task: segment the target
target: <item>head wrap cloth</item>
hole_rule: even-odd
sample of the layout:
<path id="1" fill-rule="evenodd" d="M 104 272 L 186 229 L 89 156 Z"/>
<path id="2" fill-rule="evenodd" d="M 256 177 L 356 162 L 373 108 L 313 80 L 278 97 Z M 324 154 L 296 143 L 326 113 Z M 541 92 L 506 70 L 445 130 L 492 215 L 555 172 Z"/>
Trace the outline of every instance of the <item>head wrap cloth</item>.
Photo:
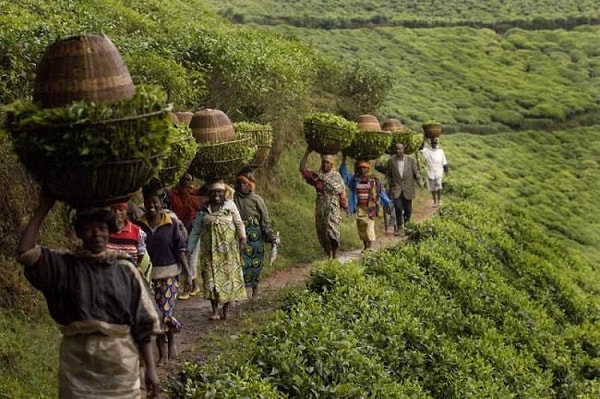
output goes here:
<path id="1" fill-rule="evenodd" d="M 251 191 L 254 191 L 255 189 L 255 184 L 254 180 L 249 177 L 249 176 L 241 174 L 236 177 L 237 180 L 245 183 L 249 186 Z"/>

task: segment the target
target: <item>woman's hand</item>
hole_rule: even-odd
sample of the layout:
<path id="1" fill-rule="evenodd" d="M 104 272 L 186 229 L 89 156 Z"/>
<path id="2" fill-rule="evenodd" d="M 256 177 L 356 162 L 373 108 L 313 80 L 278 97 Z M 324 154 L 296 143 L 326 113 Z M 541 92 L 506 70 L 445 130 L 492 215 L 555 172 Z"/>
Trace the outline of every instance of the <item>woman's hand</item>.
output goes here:
<path id="1" fill-rule="evenodd" d="M 239 241 L 240 252 L 243 253 L 245 252 L 247 246 L 247 242 L 246 238 L 240 238 Z"/>

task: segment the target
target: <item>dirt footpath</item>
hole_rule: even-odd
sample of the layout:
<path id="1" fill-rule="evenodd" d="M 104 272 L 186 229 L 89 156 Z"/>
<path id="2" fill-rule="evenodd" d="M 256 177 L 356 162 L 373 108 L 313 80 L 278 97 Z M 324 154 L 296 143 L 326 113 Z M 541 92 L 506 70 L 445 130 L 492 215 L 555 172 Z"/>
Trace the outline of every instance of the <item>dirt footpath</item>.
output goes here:
<path id="1" fill-rule="evenodd" d="M 227 320 L 211 321 L 207 318 L 211 312 L 210 302 L 204 299 L 201 294 L 184 301 L 177 301 L 176 316 L 182 323 L 183 327 L 180 333 L 176 335 L 179 358 L 157 368 L 164 389 L 170 376 L 175 376 L 183 363 L 187 361 L 202 361 L 212 354 L 210 347 L 210 336 L 216 334 L 221 337 L 234 336 L 248 329 L 244 325 L 244 320 L 258 312 L 268 312 L 276 310 L 280 304 L 273 301 L 276 293 L 284 288 L 298 286 L 303 284 L 310 271 L 311 265 L 303 264 L 284 271 L 279 271 L 261 280 L 260 290 L 256 298 L 238 302 L 231 312 L 231 317 Z M 420 199 L 413 201 L 413 221 L 418 222 L 430 217 L 436 209 L 431 207 L 431 200 L 426 192 L 421 192 Z M 400 239 L 393 234 L 393 230 L 390 226 L 388 232 L 380 233 L 376 245 L 376 249 L 391 245 Z M 338 258 L 342 263 L 361 258 L 361 250 L 356 250 L 340 253 Z M 379 219 L 378 224 L 384 223 Z"/>

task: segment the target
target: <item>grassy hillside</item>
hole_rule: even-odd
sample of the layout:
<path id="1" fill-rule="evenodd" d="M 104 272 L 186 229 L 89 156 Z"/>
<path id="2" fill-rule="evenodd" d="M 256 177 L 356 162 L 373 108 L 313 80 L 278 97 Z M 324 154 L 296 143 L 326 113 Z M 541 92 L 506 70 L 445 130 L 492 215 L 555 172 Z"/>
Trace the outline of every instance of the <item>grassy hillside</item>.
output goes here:
<path id="1" fill-rule="evenodd" d="M 0 103 L 30 97 L 35 68 L 45 46 L 57 38 L 76 33 L 108 33 L 122 53 L 137 83 L 159 83 L 168 93 L 176 109 L 222 108 L 235 120 L 249 119 L 273 123 L 277 137 L 272 163 L 259 173 L 259 192 L 264 194 L 283 242 L 277 268 L 322 258 L 314 233 L 313 218 L 314 191 L 300 180 L 296 165 L 304 149 L 301 130 L 302 117 L 311 109 L 336 111 L 355 99 L 347 94 L 357 87 L 368 97 L 371 86 L 352 86 L 364 78 L 392 76 L 386 81 L 390 94 L 383 107 L 372 111 L 380 116 L 395 116 L 416 127 L 425 119 L 436 118 L 447 124 L 442 142 L 452 166 L 447 192 L 455 192 L 455 200 L 485 190 L 496 205 L 483 204 L 449 207 L 443 222 L 426 225 L 420 233 L 434 249 L 409 256 L 401 249 L 382 258 L 389 265 L 403 270 L 406 265 L 389 262 L 387 257 L 405 259 L 419 278 L 422 256 L 444 263 L 449 252 L 457 259 L 436 272 L 461 277 L 472 263 L 482 260 L 498 265 L 508 259 L 519 267 L 540 260 L 529 272 L 547 276 L 550 283 L 539 284 L 531 303 L 522 290 L 502 281 L 502 293 L 487 285 L 478 311 L 495 304 L 494 299 L 514 293 L 521 303 L 501 302 L 512 310 L 503 331 L 494 330 L 492 320 L 467 319 L 458 309 L 473 310 L 471 303 L 446 303 L 440 299 L 453 296 L 468 297 L 481 278 L 481 269 L 437 291 L 438 280 L 426 280 L 422 290 L 408 291 L 424 302 L 394 302 L 390 307 L 399 312 L 407 303 L 417 316 L 420 304 L 432 304 L 424 314 L 433 318 L 424 330 L 432 340 L 414 341 L 412 368 L 424 367 L 421 358 L 444 358 L 448 363 L 433 372 L 448 373 L 445 384 L 450 385 L 455 359 L 473 355 L 477 347 L 490 349 L 480 356 L 491 359 L 498 350 L 519 360 L 518 367 L 503 374 L 512 383 L 525 370 L 534 388 L 509 386 L 524 397 L 552 381 L 563 389 L 572 382 L 573 390 L 563 393 L 597 393 L 596 320 L 588 317 L 597 300 L 595 289 L 586 282 L 600 259 L 600 230 L 594 200 L 600 196 L 595 179 L 598 171 L 599 138 L 595 128 L 566 130 L 569 126 L 599 123 L 600 55 L 597 44 L 599 26 L 582 26 L 572 30 L 540 31 L 510 30 L 501 36 L 488 29 L 456 28 L 417 29 L 382 27 L 375 29 L 337 30 L 300 29 L 282 26 L 258 29 L 228 25 L 199 0 L 179 1 L 15 1 L 0 0 Z M 48 320 L 41 296 L 28 287 L 13 259 L 18 232 L 35 204 L 37 186 L 17 163 L 8 140 L 0 138 L 0 202 L 8 215 L 0 223 L 3 239 L 0 248 L 2 302 L 0 308 L 0 357 L 7 365 L 0 372 L 2 395 L 13 397 L 54 397 L 58 329 Z M 567 16 L 591 18 L 600 7 L 596 2 L 538 4 L 516 11 L 528 19 Z M 425 351 L 458 338 L 447 334 L 439 342 L 434 339 L 447 317 L 455 318 L 457 330 L 466 322 L 491 329 L 484 341 L 466 340 L 465 351 L 452 345 L 448 351 Z M 478 367 L 478 380 L 467 381 L 494 389 L 497 397 L 505 397 L 501 383 L 484 381 L 496 367 L 511 368 L 505 357 L 491 365 L 476 355 L 459 369 L 462 378 Z M 60 207 L 45 225 L 42 241 L 56 247 L 71 244 Z M 415 3 L 414 20 L 429 19 L 448 6 L 458 13 L 457 3 Z M 343 226 L 342 250 L 359 246 L 352 220 L 346 219 Z M 479 248 L 467 222 L 471 211 L 477 218 L 478 227 L 490 235 Z M 375 373 L 382 370 L 372 362 L 374 350 L 369 348 L 352 358 Z M 298 14 L 293 7 L 300 6 L 328 18 L 328 11 L 306 3 L 286 2 L 286 15 Z M 488 258 L 486 250 L 495 250 L 494 237 L 510 243 L 502 259 Z M 471 21 L 489 5 L 476 4 L 461 12 Z M 345 346 L 364 336 L 349 334 L 326 344 Z M 363 66 L 367 73 L 348 80 L 344 67 Z M 363 289 L 378 288 L 367 285 L 344 295 L 357 299 L 369 297 Z M 506 219 L 500 231 L 484 224 L 486 212 L 494 222 Z M 314 314 L 300 313 L 316 322 L 333 310 L 325 308 Z M 404 388 L 418 396 L 425 388 L 418 381 Z M 521 250 L 513 237 L 532 239 L 531 247 Z M 372 9 L 390 15 L 395 5 L 373 5 Z M 518 338 L 505 336 L 513 321 L 520 329 Z M 541 341 L 527 341 L 523 321 L 531 335 L 542 332 Z M 473 245 L 465 246 L 444 234 L 446 230 Z M 566 342 L 554 328 L 553 323 L 571 334 Z M 534 275 L 517 282 L 537 287 Z M 527 234 L 518 229 L 519 217 L 525 217 Z M 381 390 L 398 385 L 384 377 Z M 547 353 L 531 347 L 545 345 L 554 340 Z M 576 269 L 561 281 L 559 270 Z M 578 320 L 563 321 L 562 311 L 568 312 Z M 528 131 L 499 135 L 494 132 L 521 129 Z M 390 313 L 383 313 L 377 318 L 388 323 Z M 383 296 L 399 289 L 392 287 L 378 293 Z M 352 3 L 337 12 L 357 10 Z M 521 357 L 521 344 L 532 350 Z M 465 132 L 488 133 L 485 138 Z M 311 156 L 311 165 L 316 168 L 317 156 Z M 491 309 L 501 315 L 506 307 Z M 507 349 L 494 344 L 508 341 Z M 474 397 L 484 389 L 472 388 Z M 571 13 L 575 3 L 580 13 Z M 465 225 L 459 227 L 453 214 Z M 540 226 L 532 228 L 530 218 Z M 542 315 L 551 307 L 552 315 Z"/>
<path id="2" fill-rule="evenodd" d="M 592 398 L 600 395 L 600 338 L 598 334 L 600 301 L 597 246 L 599 218 L 591 209 L 599 193 L 594 181 L 598 168 L 599 133 L 593 129 L 543 134 L 544 140 L 533 132 L 489 136 L 455 135 L 442 139 L 452 165 L 445 204 L 436 218 L 415 227 L 408 242 L 367 257 L 360 265 L 321 264 L 311 277 L 306 291 L 288 293 L 284 308 L 268 324 L 236 342 L 230 351 L 204 365 L 189 363 L 171 388 L 175 398 L 201 397 L 227 385 L 225 397 L 240 397 L 255 391 L 268 398 L 366 397 L 407 398 L 523 397 L 530 398 Z M 568 201 L 569 193 L 578 199 Z"/>
<path id="3" fill-rule="evenodd" d="M 600 90 L 600 52 L 596 44 L 600 26 L 585 26 L 569 31 L 527 31 L 516 29 L 509 30 L 505 35 L 499 35 L 490 30 L 461 27 L 426 29 L 386 28 L 343 30 L 327 30 L 296 28 L 281 25 L 269 29 L 289 34 L 345 63 L 361 62 L 387 72 L 391 77 L 389 95 L 381 110 L 381 114 L 398 117 L 410 124 L 417 124 L 431 118 L 437 119 L 447 125 L 447 131 L 470 131 L 480 133 L 489 133 L 514 129 L 545 129 L 563 125 L 584 123 L 589 124 L 598 123 L 599 104 L 597 94 Z"/>
<path id="4" fill-rule="evenodd" d="M 392 24 L 417 24 L 486 23 L 497 24 L 502 22 L 533 21 L 539 22 L 553 20 L 565 22 L 570 19 L 592 19 L 600 17 L 600 1 L 580 1 L 574 0 L 557 2 L 550 0 L 538 1 L 533 4 L 529 1 L 519 0 L 502 1 L 498 0 L 475 1 L 477 0 L 425 1 L 413 0 L 397 2 L 342 0 L 333 1 L 321 0 L 311 0 L 299 2 L 283 2 L 275 0 L 209 0 L 205 2 L 215 8 L 218 12 L 239 22 L 265 24 L 287 24 L 299 26 L 348 27 L 369 23 L 373 25 Z"/>

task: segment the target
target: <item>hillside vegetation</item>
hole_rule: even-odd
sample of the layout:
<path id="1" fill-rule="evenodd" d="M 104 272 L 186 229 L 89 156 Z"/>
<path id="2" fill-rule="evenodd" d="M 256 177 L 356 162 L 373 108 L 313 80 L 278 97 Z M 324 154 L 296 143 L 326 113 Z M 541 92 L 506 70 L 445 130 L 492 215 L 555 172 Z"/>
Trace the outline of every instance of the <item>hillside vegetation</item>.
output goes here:
<path id="1" fill-rule="evenodd" d="M 207 0 L 219 13 L 239 23 L 254 23 L 263 25 L 278 24 L 315 28 L 350 28 L 389 25 L 414 27 L 463 25 L 478 26 L 497 26 L 501 25 L 542 28 L 560 28 L 598 21 L 600 4 L 597 0 L 583 1 L 578 0 L 564 1 L 543 0 L 534 3 L 524 0 L 491 0 L 481 1 L 473 0 L 427 1 L 412 0 L 399 2 L 340 0 L 335 1 L 317 0 L 283 2 L 275 0 Z"/>
<path id="2" fill-rule="evenodd" d="M 227 356 L 235 360 L 228 369 L 190 365 L 175 392 L 181 397 L 215 389 L 235 397 L 264 392 L 264 397 L 359 396 L 365 386 L 378 386 L 382 395 L 395 392 L 406 397 L 440 397 L 445 390 L 455 397 L 598 397 L 597 280 L 600 234 L 596 208 L 599 141 L 600 50 L 597 45 L 598 25 L 570 26 L 597 18 L 598 1 L 535 3 L 504 2 L 494 20 L 493 3 L 415 2 L 404 8 L 413 23 L 374 24 L 371 30 L 361 20 L 346 30 L 304 29 L 284 25 L 236 26 L 219 17 L 205 1 L 118 0 L 84 1 L 0 0 L 0 105 L 31 97 L 36 65 L 46 47 L 56 39 L 81 33 L 105 33 L 117 45 L 136 83 L 158 84 L 167 92 L 175 110 L 220 108 L 235 121 L 271 122 L 276 138 L 268 167 L 258 171 L 258 191 L 264 195 L 283 241 L 277 268 L 323 258 L 314 233 L 314 191 L 299 178 L 297 164 L 303 152 L 302 119 L 310 110 L 331 111 L 352 119 L 363 113 L 400 118 L 416 129 L 423 120 L 434 118 L 446 124 L 442 142 L 451 164 L 447 203 L 439 218 L 416 228 L 410 246 L 393 248 L 343 272 L 335 265 L 316 274 L 306 299 L 291 295 L 288 308 L 263 332 L 254 332 L 263 340 Z M 0 132 L 0 201 L 5 215 L 0 222 L 0 290 L 0 358 L 5 363 L 0 373 L 1 395 L 13 398 L 54 397 L 58 330 L 46 313 L 42 297 L 27 284 L 13 258 L 19 233 L 36 203 L 38 187 L 17 161 L 8 137 Z M 372 13 L 400 15 L 395 4 L 322 2 L 336 8 L 318 9 L 319 2 L 260 2 L 278 16 L 277 6 L 284 4 L 283 17 L 319 10 L 315 26 L 327 28 L 320 19 L 338 16 L 341 24 L 349 23 L 347 12 L 370 21 Z M 59 205 L 44 224 L 41 241 L 54 247 L 71 247 L 74 238 Z M 359 245 L 352 219 L 344 219 L 342 251 Z M 520 30 L 517 16 L 530 28 L 563 18 L 570 30 Z M 516 22 L 500 30 L 478 29 L 477 20 L 487 23 Z M 408 26 L 448 26 L 417 30 Z M 317 167 L 317 156 L 311 155 L 310 167 Z M 251 21 L 244 12 L 237 22 Z"/>
<path id="3" fill-rule="evenodd" d="M 594 398 L 600 396 L 600 294 L 597 245 L 599 236 L 594 227 L 600 220 L 591 209 L 599 192 L 593 183 L 598 169 L 599 132 L 591 129 L 544 134 L 545 140 L 533 132 L 491 136 L 453 135 L 443 140 L 454 166 L 444 205 L 437 217 L 413 227 L 407 242 L 363 258 L 360 264 L 321 263 L 311 274 L 305 290 L 288 292 L 284 308 L 265 326 L 254 330 L 217 358 L 204 365 L 189 363 L 171 387 L 174 398 L 196 398 L 218 392 L 220 397 L 236 398 L 258 393 L 266 398 L 369 397 L 402 398 Z M 574 189 L 579 194 L 571 201 L 556 192 Z M 547 202 L 555 204 L 553 213 Z"/>

